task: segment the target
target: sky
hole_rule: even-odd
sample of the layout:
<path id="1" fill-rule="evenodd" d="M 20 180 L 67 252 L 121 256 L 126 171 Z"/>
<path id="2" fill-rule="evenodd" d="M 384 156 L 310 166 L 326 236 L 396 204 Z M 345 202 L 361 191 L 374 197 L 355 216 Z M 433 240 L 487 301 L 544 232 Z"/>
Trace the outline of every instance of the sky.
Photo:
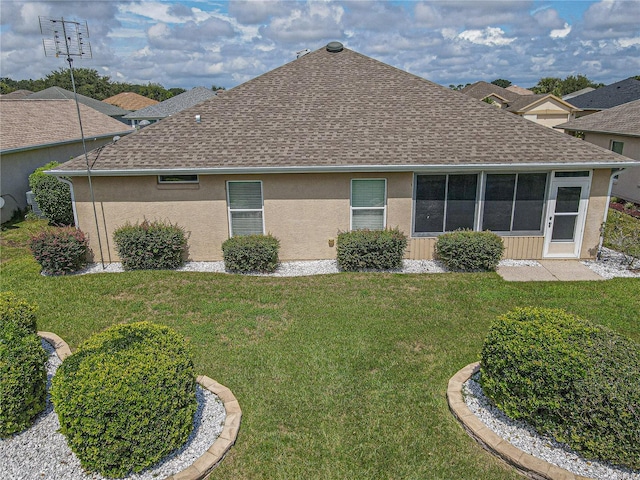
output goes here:
<path id="1" fill-rule="evenodd" d="M 88 23 L 92 58 L 75 59 L 73 66 L 94 69 L 116 81 L 140 84 L 158 83 L 167 88 L 178 87 L 189 89 L 198 86 L 231 88 L 296 59 L 296 53 L 305 49 L 316 50 L 333 41 L 340 41 L 345 47 L 445 86 L 504 79 L 523 87 L 534 86 L 540 78 L 583 74 L 593 81 L 608 84 L 640 74 L 640 0 L 519 0 L 379 1 L 311 0 L 307 1 L 281 0 L 220 1 L 210 0 L 133 1 L 105 0 L 65 1 L 0 0 L 0 76 L 16 80 L 41 78 L 54 70 L 68 67 L 65 59 L 45 56 L 38 17 L 61 18 Z"/>

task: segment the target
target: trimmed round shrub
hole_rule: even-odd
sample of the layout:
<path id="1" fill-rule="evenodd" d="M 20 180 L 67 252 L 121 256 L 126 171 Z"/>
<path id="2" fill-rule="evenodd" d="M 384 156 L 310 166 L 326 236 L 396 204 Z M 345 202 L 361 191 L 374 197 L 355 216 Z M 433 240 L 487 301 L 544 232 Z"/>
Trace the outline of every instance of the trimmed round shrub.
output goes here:
<path id="1" fill-rule="evenodd" d="M 12 292 L 0 292 L 0 323 L 2 327 L 7 324 L 11 324 L 22 330 L 26 333 L 37 334 L 36 317 L 37 307 L 28 303 L 24 300 L 20 299 Z"/>
<path id="2" fill-rule="evenodd" d="M 29 185 L 34 194 L 39 207 L 42 212 L 52 225 L 74 225 L 74 220 L 70 186 L 60 181 L 55 177 L 44 172 L 58 166 L 59 162 L 50 162 L 42 167 L 38 168 L 29 177 Z"/>
<path id="3" fill-rule="evenodd" d="M 0 327 L 0 437 L 5 437 L 21 431 L 30 426 L 37 415 L 46 407 L 46 383 L 47 377 L 45 365 L 47 360 L 47 355 L 41 344 L 41 340 L 35 333 L 35 308 L 11 295 L 3 294 L 0 303 L 0 313 L 2 320 Z"/>
<path id="4" fill-rule="evenodd" d="M 404 254 L 407 244 L 407 237 L 398 228 L 382 230 L 358 230 L 338 233 L 337 242 L 337 262 L 340 269 L 346 271 L 379 270 L 387 270 L 401 268 Z"/>
<path id="5" fill-rule="evenodd" d="M 640 468 L 640 358 L 640 345 L 604 327 L 591 324 L 562 310 L 527 308 L 520 308 L 500 317 L 492 324 L 482 350 L 481 383 L 485 394 L 509 417 L 525 421 L 538 431 L 568 445 L 586 457 L 605 461 L 635 469 Z"/>
<path id="6" fill-rule="evenodd" d="M 63 228 L 48 229 L 32 237 L 30 241 L 30 248 L 36 260 L 41 266 L 44 273 L 51 275 L 63 275 L 75 272 L 83 268 L 87 262 L 87 256 L 89 252 L 88 240 L 83 232 L 73 227 L 61 227 Z"/>
<path id="7" fill-rule="evenodd" d="M 131 472 L 139 472 L 156 463 L 172 451 L 184 444 L 193 428 L 193 419 L 197 406 L 194 367 L 183 338 L 170 328 L 146 322 L 115 326 L 93 336 L 62 363 L 52 381 L 51 398 L 60 421 L 61 432 L 85 469 L 110 477 L 121 477 Z"/>
<path id="8" fill-rule="evenodd" d="M 436 258 L 443 262 L 448 269 L 456 271 L 495 271 L 504 251 L 504 245 L 502 239 L 497 235 L 489 231 L 479 232 L 468 230 L 458 230 L 438 236 L 435 248 L 436 252 Z"/>
<path id="9" fill-rule="evenodd" d="M 133 225 L 128 223 L 116 230 L 113 235 L 117 252 L 122 262 L 122 267 L 127 270 L 176 269 L 183 265 L 187 247 L 187 236 L 183 228 L 177 225 L 157 221 L 151 222 L 145 220 L 141 223 Z"/>
<path id="10" fill-rule="evenodd" d="M 270 235 L 247 235 L 231 237 L 222 244 L 223 257 L 226 270 L 236 273 L 245 273 L 254 272 L 271 273 L 275 271 L 279 263 L 279 240 Z"/>

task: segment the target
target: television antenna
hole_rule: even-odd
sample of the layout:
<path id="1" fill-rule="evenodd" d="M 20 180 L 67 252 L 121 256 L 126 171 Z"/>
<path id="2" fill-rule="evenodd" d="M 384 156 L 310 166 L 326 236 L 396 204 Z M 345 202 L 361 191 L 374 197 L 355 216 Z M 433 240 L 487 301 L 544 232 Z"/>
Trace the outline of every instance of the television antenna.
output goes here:
<path id="1" fill-rule="evenodd" d="M 46 37 L 43 41 L 45 56 L 50 57 L 56 57 L 65 56 L 68 63 L 76 106 L 85 161 L 87 169 L 88 184 L 93 208 L 98 243 L 103 270 L 105 267 L 100 232 L 94 193 L 91 177 L 91 173 L 83 128 L 81 115 L 76 88 L 73 70 L 73 57 L 92 58 L 91 46 L 88 40 L 89 32 L 87 23 L 59 18 L 45 17 L 39 16 L 41 34 Z"/>

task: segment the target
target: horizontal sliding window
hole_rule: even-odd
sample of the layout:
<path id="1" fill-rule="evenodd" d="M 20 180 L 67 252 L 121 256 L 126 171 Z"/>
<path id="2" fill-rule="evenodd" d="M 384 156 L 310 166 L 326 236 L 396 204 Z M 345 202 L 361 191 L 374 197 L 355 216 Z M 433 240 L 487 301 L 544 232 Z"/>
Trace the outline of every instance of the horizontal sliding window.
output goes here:
<path id="1" fill-rule="evenodd" d="M 499 232 L 534 231 L 539 232 L 542 227 L 542 217 L 544 208 L 547 177 L 547 173 L 535 173 L 531 174 L 487 174 L 486 179 L 482 218 L 482 230 L 489 230 Z"/>
<path id="2" fill-rule="evenodd" d="M 158 183 L 198 183 L 199 179 L 198 175 L 158 175 Z"/>
<path id="3" fill-rule="evenodd" d="M 230 230 L 231 236 L 235 236 L 259 234 L 264 234 L 264 229 L 262 183 L 261 181 L 228 181 L 227 186 Z"/>
<path id="4" fill-rule="evenodd" d="M 385 228 L 386 216 L 386 179 L 353 179 L 351 182 L 351 230 L 358 230 L 365 229 L 374 230 L 381 230 Z"/>
<path id="5" fill-rule="evenodd" d="M 476 211 L 476 201 L 478 181 L 478 174 L 463 174 L 457 175 L 445 174 L 443 175 L 417 175 L 416 182 L 414 232 L 418 234 L 425 233 L 439 233 L 461 229 L 473 229 Z"/>

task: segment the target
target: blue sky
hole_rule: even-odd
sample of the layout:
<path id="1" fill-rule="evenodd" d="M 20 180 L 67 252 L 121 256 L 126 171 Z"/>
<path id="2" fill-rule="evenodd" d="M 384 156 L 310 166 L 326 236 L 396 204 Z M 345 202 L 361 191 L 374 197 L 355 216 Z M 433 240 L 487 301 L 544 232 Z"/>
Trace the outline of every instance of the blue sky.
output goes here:
<path id="1" fill-rule="evenodd" d="M 49 16 L 88 21 L 93 58 L 74 62 L 75 67 L 93 68 L 117 81 L 137 83 L 155 82 L 167 87 L 223 86 L 230 88 L 295 59 L 297 50 L 321 48 L 330 41 L 341 41 L 346 47 L 443 85 L 462 84 L 503 78 L 525 87 L 535 85 L 540 78 L 583 74 L 596 81 L 608 84 L 640 73 L 640 0 L 560 1 L 528 0 L 371 1 L 363 0 L 285 1 L 281 0 L 221 1 L 203 0 L 181 1 L 121 1 L 115 0 L 63 1 L 26 1 L 0 0 L 1 74 L 15 79 L 39 78 L 56 69 L 67 66 L 65 60 L 44 57 L 37 16 Z"/>

